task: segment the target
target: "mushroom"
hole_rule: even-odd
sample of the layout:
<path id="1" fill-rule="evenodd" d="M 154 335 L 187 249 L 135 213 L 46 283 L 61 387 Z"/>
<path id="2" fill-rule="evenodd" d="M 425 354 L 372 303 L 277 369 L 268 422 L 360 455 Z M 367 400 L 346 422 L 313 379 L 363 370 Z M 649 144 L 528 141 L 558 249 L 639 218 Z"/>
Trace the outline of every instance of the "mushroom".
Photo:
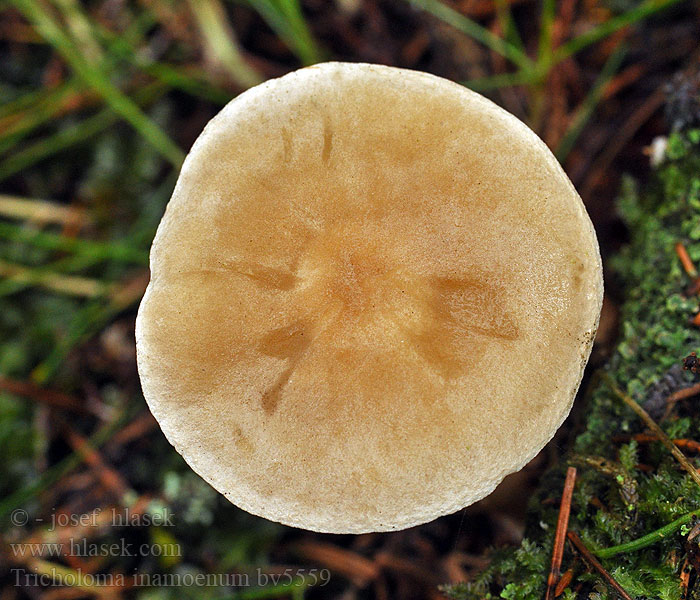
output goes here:
<path id="1" fill-rule="evenodd" d="M 151 281 L 140 307 L 136 328 L 139 371 L 145 397 L 167 438 L 195 471 L 237 506 L 268 519 L 320 532 L 353 533 L 402 529 L 451 513 L 488 495 L 506 475 L 520 469 L 542 449 L 570 411 L 597 328 L 603 290 L 601 263 L 594 230 L 579 196 L 551 152 L 525 124 L 481 96 L 452 82 L 424 73 L 370 64 L 324 63 L 264 83 L 234 98 L 206 127 L 187 158 L 151 249 Z"/>

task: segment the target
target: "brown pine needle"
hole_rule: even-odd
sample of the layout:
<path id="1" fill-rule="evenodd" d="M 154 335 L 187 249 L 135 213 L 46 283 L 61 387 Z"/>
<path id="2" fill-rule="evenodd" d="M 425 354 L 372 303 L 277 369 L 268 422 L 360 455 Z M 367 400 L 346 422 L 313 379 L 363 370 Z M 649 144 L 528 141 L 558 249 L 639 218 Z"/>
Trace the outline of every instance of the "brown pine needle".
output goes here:
<path id="1" fill-rule="evenodd" d="M 295 545 L 293 550 L 302 557 L 317 563 L 350 580 L 359 588 L 364 588 L 368 583 L 377 579 L 381 572 L 380 566 L 375 562 L 357 553 L 333 544 L 308 540 Z"/>
<path id="2" fill-rule="evenodd" d="M 556 586 L 554 593 L 555 597 L 559 597 L 570 584 L 573 578 L 573 569 L 569 569 L 562 575 L 559 581 Z"/>
<path id="3" fill-rule="evenodd" d="M 129 499 L 139 496 L 131 489 L 126 481 L 116 470 L 106 463 L 99 451 L 91 446 L 87 440 L 65 423 L 67 441 L 75 452 L 81 455 L 86 464 L 92 469 L 102 485 L 116 496 L 121 503 L 129 504 Z"/>
<path id="4" fill-rule="evenodd" d="M 700 452 L 700 442 L 694 440 L 682 438 L 671 439 L 673 444 L 682 449 L 693 452 Z M 619 439 L 620 441 L 633 440 L 642 443 L 649 443 L 659 441 L 659 439 L 654 435 L 642 433 L 629 436 L 615 436 L 615 439 Z"/>
<path id="5" fill-rule="evenodd" d="M 633 399 L 624 393 L 606 372 L 603 376 L 606 380 L 612 391 L 632 409 L 645 423 L 652 432 L 659 440 L 672 454 L 689 474 L 694 481 L 700 486 L 700 474 L 680 450 L 659 426 L 639 404 Z"/>
<path id="6" fill-rule="evenodd" d="M 698 274 L 697 270 L 685 247 L 682 243 L 679 242 L 675 244 L 675 250 L 685 271 L 688 276 L 692 278 L 697 278 Z"/>
<path id="7" fill-rule="evenodd" d="M 157 427 L 157 422 L 149 411 L 145 411 L 115 434 L 108 444 L 115 446 L 119 446 L 124 445 L 136 439 L 142 438 L 149 432 Z"/>
<path id="8" fill-rule="evenodd" d="M 561 566 L 570 512 L 572 498 L 576 477 L 576 468 L 568 467 L 567 473 L 561 501 L 554 542 L 551 567 L 548 579 L 545 600 L 552 600 L 557 595 L 555 590 L 561 574 Z"/>
<path id="9" fill-rule="evenodd" d="M 21 381 L 2 376 L 0 376 L 0 390 L 8 392 L 14 395 L 23 397 L 55 407 L 81 413 L 87 412 L 86 406 L 79 400 L 75 397 L 58 391 L 40 387 L 30 382 Z"/>
<path id="10" fill-rule="evenodd" d="M 666 400 L 666 404 L 672 404 L 677 402 L 694 396 L 700 394 L 700 382 L 691 386 L 677 391 L 671 394 Z"/>
<path id="11" fill-rule="evenodd" d="M 596 570 L 605 581 L 611 587 L 625 600 L 633 600 L 630 596 L 610 574 L 605 569 L 602 565 L 591 553 L 576 533 L 572 531 L 568 531 L 567 536 L 573 545 L 583 558 L 592 568 Z"/>

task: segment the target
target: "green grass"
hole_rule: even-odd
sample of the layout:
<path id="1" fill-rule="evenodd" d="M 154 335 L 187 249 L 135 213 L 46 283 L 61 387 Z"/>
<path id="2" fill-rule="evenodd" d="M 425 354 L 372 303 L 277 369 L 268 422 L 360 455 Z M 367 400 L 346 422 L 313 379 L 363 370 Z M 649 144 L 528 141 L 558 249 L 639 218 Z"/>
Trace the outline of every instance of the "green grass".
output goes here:
<path id="1" fill-rule="evenodd" d="M 592 116 L 603 95 L 605 88 L 619 68 L 626 54 L 627 50 L 625 44 L 620 44 L 607 60 L 598 77 L 574 115 L 564 135 L 556 148 L 555 153 L 560 162 L 564 162 L 575 145 L 585 126 Z"/>
<path id="2" fill-rule="evenodd" d="M 52 16 L 47 8 L 36 0 L 13 0 L 13 4 L 22 12 L 41 34 L 65 59 L 79 77 L 108 103 L 112 110 L 127 121 L 175 167 L 179 167 L 184 159 L 184 153 L 157 124 L 144 114 L 137 104 L 116 87 L 99 67 L 89 61 L 79 48 L 77 44 Z"/>
<path id="3" fill-rule="evenodd" d="M 228 25 L 225 15 L 224 7 L 219 0 L 189 0 L 189 6 L 198 25 L 205 48 L 221 65 L 241 88 L 245 89 L 262 82 L 262 77 L 251 67 L 247 64 L 242 55 L 233 29 Z"/>
<path id="4" fill-rule="evenodd" d="M 24 487 L 18 489 L 8 496 L 0 500 L 0 522 L 5 522 L 9 514 L 18 507 L 26 506 L 31 498 L 35 497 L 73 470 L 82 463 L 83 459 L 79 453 L 73 452 L 63 459 L 43 472 L 36 480 Z M 128 411 L 123 411 L 113 419 L 98 429 L 88 440 L 88 445 L 93 448 L 98 448 L 108 441 L 128 420 L 131 415 Z"/>
<path id="5" fill-rule="evenodd" d="M 313 37 L 302 13 L 299 0 L 246 0 L 260 14 L 289 48 L 293 50 L 303 65 L 309 65 L 322 61 L 325 55 L 320 49 Z"/>
<path id="6" fill-rule="evenodd" d="M 59 129 L 55 132 L 36 141 L 9 156 L 0 162 L 0 182 L 60 152 L 87 141 L 93 138 L 100 133 L 119 122 L 119 114 L 111 107 L 101 109 L 96 115 L 88 117 L 69 127 Z M 160 82 L 155 82 L 137 91 L 134 95 L 134 101 L 137 105 L 148 104 L 167 91 Z"/>
<path id="7" fill-rule="evenodd" d="M 125 244 L 114 242 L 101 242 L 65 236 L 30 228 L 12 223 L 0 222 L 0 239 L 29 244 L 45 249 L 71 253 L 99 261 L 108 260 L 144 266 L 148 264 L 148 252 Z"/>
<path id="8" fill-rule="evenodd" d="M 534 63 L 522 48 L 498 36 L 476 22 L 444 4 L 438 0 L 409 0 L 413 5 L 428 12 L 507 59 L 517 66 L 523 73 L 527 73 L 531 78 L 534 70 Z"/>
<path id="9" fill-rule="evenodd" d="M 529 125 L 538 132 L 542 124 L 547 80 L 556 66 L 586 48 L 612 35 L 680 2 L 682 0 L 644 0 L 636 6 L 564 42 L 557 48 L 553 48 L 553 27 L 557 5 L 555 0 L 542 0 L 537 51 L 534 57 L 529 56 L 522 42 L 505 0 L 496 2 L 498 20 L 504 37 L 496 35 L 473 20 L 462 15 L 439 0 L 407 0 L 413 5 L 433 15 L 506 59 L 516 68 L 512 71 L 463 82 L 468 88 L 482 92 L 514 86 L 523 86 L 527 89 L 530 103 Z M 570 124 L 558 147 L 553 150 L 563 162 L 601 98 L 604 86 L 612 77 L 622 61 L 620 54 L 614 53 Z"/>

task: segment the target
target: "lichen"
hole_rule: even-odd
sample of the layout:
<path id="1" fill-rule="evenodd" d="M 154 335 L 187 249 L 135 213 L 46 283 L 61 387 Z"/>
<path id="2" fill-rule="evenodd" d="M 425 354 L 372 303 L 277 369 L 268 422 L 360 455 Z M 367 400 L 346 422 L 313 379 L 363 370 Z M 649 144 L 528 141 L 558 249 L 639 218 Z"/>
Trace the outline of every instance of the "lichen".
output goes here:
<path id="1" fill-rule="evenodd" d="M 573 437 L 563 461 L 544 475 L 530 504 L 525 535 L 520 547 L 494 550 L 489 567 L 471 582 L 442 587 L 448 597 L 455 600 L 477 600 L 500 597 L 511 600 L 540 598 L 544 595 L 566 466 L 576 465 L 578 472 L 569 525 L 592 551 L 634 540 L 700 507 L 700 489 L 660 442 L 636 443 L 631 436 L 646 431 L 643 423 L 611 390 L 610 383 L 594 374 L 589 385 L 584 429 Z M 665 160 L 661 163 L 644 193 L 640 194 L 634 181 L 626 178 L 619 199 L 619 210 L 630 231 L 630 243 L 611 261 L 616 285 L 626 291 L 621 309 L 619 344 L 604 370 L 618 386 L 652 413 L 671 438 L 697 438 L 700 428 L 700 412 L 696 398 L 677 403 L 668 417 L 662 418 L 667 394 L 690 384 L 697 376 L 679 367 L 690 351 L 700 351 L 700 328 L 688 322 L 700 309 L 698 295 L 687 297 L 684 293 L 690 282 L 676 254 L 675 244 L 681 241 L 696 264 L 700 263 L 700 130 L 671 134 Z M 687 527 L 641 550 L 622 553 L 600 562 L 631 596 L 677 600 L 681 598 L 681 568 L 697 540 L 687 541 Z M 561 570 L 574 569 L 573 582 L 560 599 L 589 598 L 595 600 L 616 597 L 596 573 L 587 570 L 584 563 L 567 544 Z M 686 599 L 700 599 L 700 582 L 695 572 Z"/>

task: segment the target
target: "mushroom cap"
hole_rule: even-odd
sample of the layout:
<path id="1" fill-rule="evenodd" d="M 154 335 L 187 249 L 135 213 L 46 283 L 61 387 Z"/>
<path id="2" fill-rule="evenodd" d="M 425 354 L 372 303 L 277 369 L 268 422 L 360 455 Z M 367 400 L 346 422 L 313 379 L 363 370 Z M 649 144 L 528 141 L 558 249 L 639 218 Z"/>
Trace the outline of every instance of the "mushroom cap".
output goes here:
<path id="1" fill-rule="evenodd" d="M 370 64 L 324 63 L 265 82 L 233 99 L 206 127 L 188 155 L 151 249 L 151 279 L 136 320 L 138 365 L 145 398 L 168 439 L 196 472 L 239 507 L 268 519 L 316 531 L 350 533 L 403 529 L 451 513 L 488 495 L 506 475 L 523 467 L 548 442 L 569 412 L 592 346 L 602 302 L 602 268 L 595 234 L 580 197 L 546 145 L 520 121 L 485 98 L 453 82 L 424 73 Z"/>

